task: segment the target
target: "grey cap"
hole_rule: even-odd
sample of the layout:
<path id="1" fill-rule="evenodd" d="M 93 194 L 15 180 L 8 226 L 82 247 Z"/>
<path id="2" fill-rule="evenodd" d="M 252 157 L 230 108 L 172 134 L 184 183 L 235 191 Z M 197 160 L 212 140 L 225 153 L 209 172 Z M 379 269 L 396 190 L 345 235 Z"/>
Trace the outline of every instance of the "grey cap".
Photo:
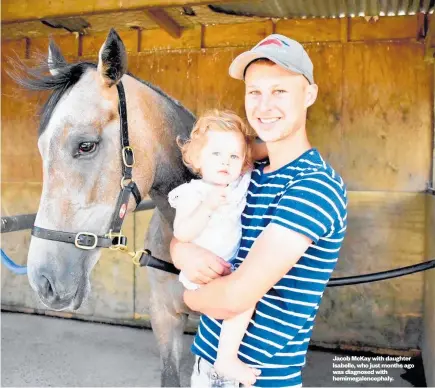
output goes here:
<path id="1" fill-rule="evenodd" d="M 253 61 L 257 59 L 264 58 L 268 59 L 285 69 L 301 74 L 308 80 L 310 84 L 314 84 L 313 69 L 313 64 L 303 46 L 298 42 L 280 34 L 272 34 L 261 41 L 254 47 L 250 50 L 243 53 L 237 56 L 230 65 L 229 72 L 230 76 L 236 79 L 243 80 L 245 71 L 248 65 Z"/>

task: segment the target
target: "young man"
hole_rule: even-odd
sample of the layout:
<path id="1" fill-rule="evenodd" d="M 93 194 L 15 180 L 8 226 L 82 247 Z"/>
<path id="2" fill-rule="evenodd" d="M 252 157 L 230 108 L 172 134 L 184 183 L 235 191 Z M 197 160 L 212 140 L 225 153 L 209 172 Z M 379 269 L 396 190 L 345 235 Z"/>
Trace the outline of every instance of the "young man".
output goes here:
<path id="1" fill-rule="evenodd" d="M 219 258 L 193 244 L 171 241 L 171 252 L 175 265 L 183 270 L 190 280 L 204 285 L 198 291 L 185 291 L 184 300 L 190 308 L 203 314 L 192 348 L 196 358 L 191 386 L 217 386 L 238 387 L 239 383 L 218 375 L 213 367 L 217 352 L 222 319 L 228 319 L 255 306 L 255 310 L 239 349 L 240 360 L 261 372 L 253 386 L 260 387 L 277 387 L 302 386 L 301 369 L 305 363 L 305 358 L 315 319 L 325 288 L 337 261 L 347 225 L 347 204 L 346 189 L 342 179 L 323 159 L 317 150 L 311 147 L 306 132 L 306 109 L 316 101 L 317 89 L 313 77 L 313 65 L 308 55 L 299 43 L 281 35 L 273 34 L 260 42 L 253 49 L 238 56 L 228 69 L 233 78 L 244 80 L 246 88 L 245 105 L 248 121 L 267 147 L 269 159 L 255 165 L 247 197 L 247 204 L 242 217 L 243 234 L 238 254 L 234 262 L 237 269 L 229 275 L 228 265 Z"/>

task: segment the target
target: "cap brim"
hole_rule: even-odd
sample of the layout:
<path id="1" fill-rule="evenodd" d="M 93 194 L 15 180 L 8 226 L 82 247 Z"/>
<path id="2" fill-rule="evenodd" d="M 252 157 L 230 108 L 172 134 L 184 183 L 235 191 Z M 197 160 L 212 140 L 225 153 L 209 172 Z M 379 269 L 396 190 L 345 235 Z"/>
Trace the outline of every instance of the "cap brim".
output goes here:
<path id="1" fill-rule="evenodd" d="M 311 85 L 312 83 L 299 69 L 295 67 L 290 65 L 286 65 L 274 58 L 265 54 L 257 52 L 248 51 L 241 54 L 234 59 L 229 68 L 229 75 L 233 78 L 241 80 L 244 80 L 244 73 L 247 66 L 253 61 L 261 58 L 265 58 L 271 61 L 285 69 L 303 75 Z"/>
<path id="2" fill-rule="evenodd" d="M 268 58 L 264 55 L 256 52 L 248 51 L 239 55 L 234 59 L 229 68 L 229 75 L 233 78 L 243 80 L 244 72 L 249 63 L 256 59 L 263 58 Z"/>

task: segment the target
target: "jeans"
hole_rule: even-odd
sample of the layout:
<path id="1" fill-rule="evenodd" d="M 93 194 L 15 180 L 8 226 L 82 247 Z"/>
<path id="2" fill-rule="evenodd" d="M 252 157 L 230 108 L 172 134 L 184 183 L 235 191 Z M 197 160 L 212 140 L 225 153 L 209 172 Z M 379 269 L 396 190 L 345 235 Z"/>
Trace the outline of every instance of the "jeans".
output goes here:
<path id="1" fill-rule="evenodd" d="M 195 361 L 193 371 L 191 378 L 191 387 L 194 388 L 238 388 L 244 386 L 235 380 L 230 380 L 220 376 L 218 374 L 210 363 L 203 358 L 195 355 Z"/>

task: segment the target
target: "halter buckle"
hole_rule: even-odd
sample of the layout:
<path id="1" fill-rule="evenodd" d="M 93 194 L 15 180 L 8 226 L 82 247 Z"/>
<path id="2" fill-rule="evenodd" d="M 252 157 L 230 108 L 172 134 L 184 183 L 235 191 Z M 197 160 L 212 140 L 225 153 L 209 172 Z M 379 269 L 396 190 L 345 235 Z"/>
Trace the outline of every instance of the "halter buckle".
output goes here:
<path id="1" fill-rule="evenodd" d="M 131 183 L 134 182 L 133 179 L 129 178 L 125 178 L 124 175 L 121 180 L 121 188 L 123 189 Z"/>
<path id="2" fill-rule="evenodd" d="M 148 254 L 149 251 L 147 250 L 140 250 L 138 251 L 133 253 L 132 258 L 132 260 L 133 264 L 137 266 L 137 267 L 141 267 L 140 259 L 141 259 L 143 254 L 146 253 Z"/>
<path id="3" fill-rule="evenodd" d="M 111 229 L 108 234 L 106 236 L 110 239 L 112 240 L 112 245 L 108 248 L 112 250 L 117 250 L 126 251 L 127 249 L 127 237 L 121 233 L 113 233 Z M 117 239 L 117 241 L 114 245 L 113 243 L 115 239 Z"/>
<path id="4" fill-rule="evenodd" d="M 122 156 L 123 162 L 126 167 L 133 167 L 135 163 L 135 159 L 134 154 L 132 147 L 128 146 L 124 146 L 122 150 Z M 128 159 L 131 156 L 132 161 L 129 164 Z"/>
<path id="5" fill-rule="evenodd" d="M 88 232 L 80 232 L 76 234 L 74 243 L 77 248 L 85 250 L 91 250 L 95 248 L 96 248 L 98 242 L 98 238 L 96 234 Z M 83 241 L 80 240 L 87 237 L 91 237 L 95 240 L 94 241 L 92 245 L 83 245 Z"/>

